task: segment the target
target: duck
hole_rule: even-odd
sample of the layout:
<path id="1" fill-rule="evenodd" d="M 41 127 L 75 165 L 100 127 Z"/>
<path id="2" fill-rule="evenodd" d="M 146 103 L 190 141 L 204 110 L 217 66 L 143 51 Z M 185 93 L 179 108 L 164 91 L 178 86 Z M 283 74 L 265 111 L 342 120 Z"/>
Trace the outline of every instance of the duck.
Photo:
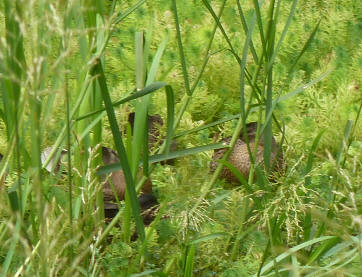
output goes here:
<path id="1" fill-rule="evenodd" d="M 257 122 L 251 122 L 246 124 L 246 129 L 242 132 L 240 136 L 237 140 L 234 148 L 230 154 L 228 160 L 243 176 L 247 180 L 249 176 L 251 165 L 251 161 L 249 155 L 247 144 L 244 140 L 244 133 L 248 137 L 250 145 L 251 150 L 254 153 L 256 146 L 256 154 L 255 158 L 257 163 L 262 163 L 264 159 L 264 137 L 262 134 L 260 137 L 257 145 L 255 145 L 256 136 L 258 124 Z M 273 135 L 272 139 L 272 143 L 271 164 L 273 165 L 272 170 L 278 170 L 282 165 L 283 161 L 282 152 L 278 153 L 280 147 L 279 147 Z M 215 171 L 218 165 L 218 160 L 221 160 L 228 148 L 222 148 L 214 151 L 210 165 L 210 171 L 213 172 Z M 230 183 L 239 184 L 240 182 L 238 178 L 224 165 L 219 177 L 223 178 Z M 221 141 L 226 144 L 224 145 L 229 145 L 231 140 L 231 136 L 226 138 Z"/>
<path id="2" fill-rule="evenodd" d="M 141 190 L 141 194 L 138 199 L 140 204 L 142 216 L 144 217 L 144 221 L 150 224 L 154 217 L 154 212 L 158 204 L 157 199 L 152 194 L 152 183 L 150 179 L 147 179 Z M 112 189 L 111 183 L 108 181 L 103 184 L 104 208 L 105 220 L 108 222 L 118 213 L 118 206 L 116 203 L 116 198 Z M 122 170 L 112 171 L 109 177 L 115 189 L 119 202 L 125 199 L 126 182 L 124 174 Z M 119 163 L 119 158 L 117 154 L 113 149 L 102 146 L 102 161 L 104 165 L 109 165 L 115 163 Z M 57 173 L 60 168 L 60 162 L 62 158 L 68 151 L 62 148 L 58 161 L 54 157 L 46 168 L 47 171 Z M 44 149 L 41 155 L 41 159 L 43 164 L 52 150 L 52 146 Z M 140 169 L 138 174 L 142 174 L 142 169 Z"/>
<path id="3" fill-rule="evenodd" d="M 141 209 L 141 213 L 144 220 L 144 225 L 149 225 L 153 221 L 154 217 L 154 211 L 158 204 L 156 197 L 152 193 L 152 183 L 150 179 L 147 179 L 141 190 L 141 193 L 138 199 Z M 105 219 L 111 219 L 116 215 L 118 211 L 118 206 L 116 203 L 116 199 L 114 194 L 110 183 L 106 182 L 103 187 L 104 205 Z M 122 170 L 120 170 L 111 172 L 110 178 L 113 184 L 116 191 L 118 200 L 121 201 L 125 199 L 126 182 L 124 174 Z M 119 163 L 119 158 L 116 152 L 112 149 L 106 147 L 102 147 L 102 160 L 104 165 L 107 165 L 115 163 Z M 138 175 L 142 174 L 142 169 L 139 169 Z"/>
<path id="4" fill-rule="evenodd" d="M 149 149 L 153 149 L 157 144 L 159 140 L 160 136 L 160 129 L 163 125 L 164 123 L 162 117 L 158 114 L 154 114 L 156 115 L 148 115 L 148 128 L 149 132 L 148 135 Z M 134 132 L 135 112 L 131 112 L 128 116 L 128 122 L 129 122 L 131 126 L 132 132 Z"/>
<path id="5" fill-rule="evenodd" d="M 148 146 L 150 150 L 152 150 L 159 145 L 163 144 L 163 138 L 160 137 L 160 129 L 164 124 L 164 122 L 162 118 L 159 114 L 155 114 L 153 115 L 148 115 L 148 130 L 149 128 L 148 137 Z M 135 113 L 131 112 L 128 116 L 128 122 L 130 123 L 132 132 L 134 132 Z M 170 152 L 176 151 L 178 145 L 176 140 L 172 140 L 170 147 Z M 167 159 L 169 160 L 161 161 L 161 165 L 174 165 L 175 163 L 175 159 Z"/>

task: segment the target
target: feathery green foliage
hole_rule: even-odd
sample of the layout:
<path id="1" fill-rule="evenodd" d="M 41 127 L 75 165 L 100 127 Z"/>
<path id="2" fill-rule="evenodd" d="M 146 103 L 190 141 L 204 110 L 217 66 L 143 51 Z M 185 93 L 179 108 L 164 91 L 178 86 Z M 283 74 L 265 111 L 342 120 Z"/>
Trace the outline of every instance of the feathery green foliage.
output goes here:
<path id="1" fill-rule="evenodd" d="M 0 271 L 2 276 L 327 276 L 359 276 L 361 270 L 362 153 L 361 96 L 361 26 L 358 0 L 335 1 L 277 0 L 264 1 L 214 0 L 190 1 L 143 0 L 115 1 L 49 1 L 2 0 L 0 6 L 0 152 L 3 156 L 0 162 Z M 111 221 L 104 221 L 103 177 L 116 170 L 123 170 L 126 190 L 125 201 L 117 201 L 119 211 Z M 153 192 L 160 204 L 154 222 L 144 227 L 137 195 L 148 180 L 152 180 Z M 246 142 L 251 162 L 249 176 L 244 176 L 228 159 L 240 137 Z M 243 131 L 251 121 L 257 121 L 256 140 L 263 143 L 263 163 L 258 163 L 258 153 Z M 163 120 L 158 140 L 153 146 L 148 143 L 151 130 L 147 123 L 149 115 L 159 114 Z M 102 165 L 102 146 L 116 149 L 120 163 Z M 209 168 L 213 150 L 226 148 L 225 154 L 212 174 Z M 226 166 L 241 183 L 237 187 L 220 178 L 220 174 Z M 282 156 L 282 166 L 275 171 L 273 135 Z M 135 112 L 135 123 L 132 129 L 127 119 L 130 112 Z M 45 161 L 41 151 L 52 146 Z M 51 162 L 60 158 L 60 169 Z M 228 145 L 219 140 L 230 137 Z M 54 173 L 47 172 L 47 166 L 52 166 Z M 175 158 L 174 165 L 164 164 Z"/>

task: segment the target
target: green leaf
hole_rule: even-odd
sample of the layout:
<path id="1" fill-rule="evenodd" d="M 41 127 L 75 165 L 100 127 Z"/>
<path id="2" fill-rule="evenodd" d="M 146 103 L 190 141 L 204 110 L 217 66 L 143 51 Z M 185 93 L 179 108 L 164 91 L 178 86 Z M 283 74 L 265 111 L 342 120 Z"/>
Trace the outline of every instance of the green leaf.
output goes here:
<path id="1" fill-rule="evenodd" d="M 225 144 L 221 143 L 216 143 L 218 144 L 212 144 L 201 146 L 185 149 L 169 153 L 170 154 L 160 154 L 154 155 L 149 158 L 149 163 L 154 163 L 171 159 L 174 159 L 190 155 L 197 154 L 202 152 L 209 151 L 217 149 L 225 148 Z M 97 172 L 98 175 L 101 175 L 108 174 L 114 171 L 118 170 L 122 170 L 122 164 L 120 163 L 115 163 L 109 165 L 100 167 Z"/>
<path id="2" fill-rule="evenodd" d="M 278 263 L 297 252 L 302 249 L 308 247 L 312 245 L 320 242 L 329 240 L 337 238 L 334 236 L 324 236 L 322 237 L 316 238 L 302 243 L 294 247 L 289 249 L 280 255 L 275 258 L 270 262 L 261 268 L 260 273 L 261 274 L 263 274 L 272 269 L 276 262 Z M 254 277 L 258 276 L 255 273 Z"/>
<path id="3" fill-rule="evenodd" d="M 188 248 L 186 262 L 184 272 L 184 277 L 192 277 L 193 275 L 192 273 L 193 269 L 193 265 L 195 252 L 195 248 L 193 244 L 190 244 L 192 245 Z"/>
<path id="4" fill-rule="evenodd" d="M 142 241 L 145 237 L 144 225 L 140 213 L 140 208 L 136 193 L 135 187 L 132 175 L 131 170 L 127 157 L 121 134 L 118 126 L 111 100 L 108 90 L 102 66 L 102 65 L 99 59 L 94 67 L 95 72 L 98 76 L 98 81 L 107 113 L 108 118 L 112 132 L 114 141 L 118 155 L 120 159 L 125 177 L 126 181 L 126 186 L 134 218 L 135 218 L 137 230 Z"/>
<path id="5" fill-rule="evenodd" d="M 174 93 L 171 86 L 166 86 L 167 106 L 167 129 L 165 145 L 165 154 L 169 154 L 169 152 L 173 137 L 174 115 L 175 111 L 174 98 Z"/>
<path id="6" fill-rule="evenodd" d="M 333 248 L 336 244 L 340 242 L 341 239 L 338 237 L 334 237 L 330 239 L 326 241 L 325 241 L 314 250 L 311 254 L 306 264 L 309 265 L 311 264 L 318 259 L 327 251 Z"/>
<path id="7" fill-rule="evenodd" d="M 207 235 L 201 237 L 190 242 L 189 245 L 193 245 L 197 244 L 211 240 L 219 238 L 227 237 L 231 235 L 230 234 L 225 232 L 217 232 L 219 233 L 214 233 Z"/>
<path id="8" fill-rule="evenodd" d="M 117 24 L 125 19 L 129 15 L 136 10 L 143 4 L 147 1 L 145 0 L 140 0 L 129 9 L 125 12 L 118 15 L 115 19 L 113 23 L 116 24 Z"/>
<path id="9" fill-rule="evenodd" d="M 176 0 L 172 0 L 172 8 L 174 15 L 175 19 L 176 31 L 178 46 L 179 52 L 182 68 L 185 86 L 187 95 L 191 96 L 192 94 L 191 92 L 189 78 L 187 70 L 186 59 L 184 53 L 181 36 L 180 26 L 177 9 Z"/>
<path id="10" fill-rule="evenodd" d="M 156 91 L 161 88 L 167 85 L 165 84 L 167 83 L 159 82 L 155 82 L 138 91 L 133 94 L 122 99 L 114 102 L 110 105 L 114 106 L 112 107 L 117 106 L 123 104 L 130 101 L 144 96 Z M 102 109 L 83 115 L 75 119 L 77 121 L 82 120 L 89 117 L 106 110 L 106 108 L 102 108 Z"/>

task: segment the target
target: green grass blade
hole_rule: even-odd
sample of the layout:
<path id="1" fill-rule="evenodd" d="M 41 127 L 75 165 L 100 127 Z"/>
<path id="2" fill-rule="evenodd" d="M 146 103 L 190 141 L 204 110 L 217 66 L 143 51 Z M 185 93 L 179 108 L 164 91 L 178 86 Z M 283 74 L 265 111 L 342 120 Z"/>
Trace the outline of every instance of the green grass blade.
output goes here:
<path id="1" fill-rule="evenodd" d="M 306 186 L 304 187 L 309 187 L 311 183 L 311 176 L 308 176 L 312 169 L 314 157 L 314 154 L 316 150 L 321 138 L 325 131 L 325 130 L 320 131 L 314 140 L 308 155 L 307 164 L 304 170 L 305 181 L 304 185 Z M 306 215 L 304 216 L 303 225 L 303 237 L 305 241 L 311 239 L 311 229 L 313 226 L 312 221 L 312 217 L 310 209 L 306 209 Z"/>
<path id="2" fill-rule="evenodd" d="M 174 138 L 175 137 L 176 138 L 191 134 L 211 127 L 216 126 L 221 124 L 232 120 L 237 119 L 240 117 L 240 114 L 236 114 L 238 115 L 234 115 L 221 119 L 205 125 L 181 132 L 182 133 L 175 134 Z"/>
<path id="3" fill-rule="evenodd" d="M 19 218 L 18 218 L 16 222 L 15 231 L 12 237 L 12 241 L 11 242 L 10 247 L 6 255 L 6 257 L 3 263 L 2 264 L 2 271 L 1 276 L 8 276 L 8 272 L 10 265 L 15 253 L 16 249 L 16 247 L 20 238 L 20 234 L 21 222 Z"/>
<path id="4" fill-rule="evenodd" d="M 191 277 L 193 276 L 192 272 L 193 270 L 193 266 L 195 251 L 195 247 L 193 244 L 188 248 L 186 260 L 184 273 L 184 277 Z"/>
<path id="5" fill-rule="evenodd" d="M 264 125 L 265 123 L 264 134 L 264 165 L 267 173 L 270 171 L 271 163 L 272 144 L 273 140 L 272 125 L 272 120 L 268 119 L 268 114 L 272 114 L 273 108 L 272 104 L 273 100 L 273 66 L 267 72 L 267 85 L 265 105 L 265 120 Z M 271 56 L 274 51 L 275 27 L 272 19 L 273 15 L 274 5 L 274 1 L 270 2 L 269 21 L 267 31 L 267 40 L 268 44 L 267 59 Z"/>
<path id="6" fill-rule="evenodd" d="M 275 262 L 280 262 L 285 259 L 289 257 L 300 250 L 306 248 L 315 244 L 321 242 L 333 239 L 336 237 L 334 236 L 325 236 L 317 238 L 316 238 L 302 243 L 296 246 L 289 249 L 280 255 L 278 256 L 272 261 L 267 264 L 261 268 L 260 274 L 263 274 L 273 268 Z M 256 274 L 252 276 L 257 276 Z"/>
<path id="7" fill-rule="evenodd" d="M 277 99 L 276 98 L 276 103 L 279 103 L 288 99 L 302 92 L 308 88 L 314 85 L 322 80 L 330 74 L 330 73 L 334 70 L 330 69 L 316 78 L 304 85 L 282 96 Z"/>
<path id="8" fill-rule="evenodd" d="M 212 30 L 211 35 L 209 40 L 208 45 L 205 52 L 205 57 L 199 73 L 194 82 L 191 89 L 191 94 L 193 94 L 202 76 L 207 64 L 210 57 L 210 54 L 209 54 L 215 35 L 218 26 L 216 21 Z M 224 10 L 225 5 L 227 0 L 224 0 L 220 8 L 219 12 L 217 16 L 217 17 L 219 21 L 221 17 Z"/>
<path id="9" fill-rule="evenodd" d="M 311 177 L 309 176 L 307 176 L 311 171 L 313 166 L 314 155 L 323 134 L 324 134 L 325 130 L 321 130 L 323 131 L 320 131 L 313 141 L 313 143 L 310 150 L 308 155 L 307 164 L 304 170 L 304 176 L 306 176 L 305 182 L 305 186 L 308 187 L 310 185 L 311 181 Z"/>
<path id="10" fill-rule="evenodd" d="M 135 37 L 135 46 L 136 66 L 136 89 L 137 91 L 141 90 L 144 86 L 145 74 L 144 61 L 143 50 L 144 40 L 144 36 L 143 32 L 136 32 Z"/>
<path id="11" fill-rule="evenodd" d="M 177 40 L 180 58 L 183 72 L 184 81 L 187 95 L 191 96 L 192 94 L 191 92 L 189 78 L 187 70 L 186 60 L 183 48 L 181 35 L 180 26 L 177 9 L 176 0 L 172 0 L 172 9 L 174 14 L 175 20 L 176 30 Z"/>
<path id="12" fill-rule="evenodd" d="M 150 17 L 147 32 L 146 30 L 146 34 L 144 46 L 144 53 L 143 51 L 144 59 L 144 74 L 146 77 L 146 81 L 148 78 L 148 62 L 150 53 L 150 49 L 151 45 L 153 31 L 155 18 L 153 14 Z"/>
<path id="13" fill-rule="evenodd" d="M 296 8 L 298 1 L 299 0 L 293 0 L 293 2 L 289 13 L 288 18 L 286 22 L 280 38 L 279 40 L 268 63 L 268 66 L 267 71 L 269 71 L 280 49 L 286 35 L 291 24 Z"/>
<path id="14" fill-rule="evenodd" d="M 258 2 L 258 0 L 253 0 L 254 8 L 254 9 L 256 13 L 257 23 L 258 23 L 260 39 L 262 44 L 263 51 L 266 51 L 266 41 L 265 39 L 263 26 L 262 22 L 262 18 L 260 10 L 260 6 Z"/>
<path id="15" fill-rule="evenodd" d="M 348 145 L 348 142 L 351 134 L 353 123 L 353 121 L 352 120 L 348 120 L 346 125 L 345 127 L 343 139 L 342 138 L 341 144 L 336 156 L 336 163 L 338 167 L 340 167 L 342 159 L 343 153 L 349 149 L 347 149 Z"/>
<path id="16" fill-rule="evenodd" d="M 189 243 L 189 245 L 194 245 L 211 240 L 217 239 L 220 238 L 228 237 L 231 234 L 224 232 L 216 232 L 218 233 L 214 233 L 203 236 L 194 240 Z"/>
<path id="17" fill-rule="evenodd" d="M 159 154 L 151 156 L 150 155 L 149 161 L 150 163 L 154 163 L 183 157 L 200 153 L 202 152 L 225 148 L 225 144 L 221 143 L 215 143 L 217 144 L 212 144 L 185 149 L 169 153 L 170 154 Z M 121 163 L 115 163 L 110 165 L 100 167 L 97 172 L 98 175 L 101 175 L 108 174 L 114 171 L 123 169 Z"/>
<path id="18" fill-rule="evenodd" d="M 214 19 L 223 35 L 230 49 L 235 56 L 238 57 L 238 56 L 231 42 L 231 41 L 226 33 L 226 32 L 221 23 L 218 16 L 215 13 L 211 6 L 208 2 L 207 0 L 202 0 L 203 3 L 207 9 Z M 237 60 L 240 61 L 240 59 Z"/>
<path id="19" fill-rule="evenodd" d="M 120 100 L 113 102 L 112 105 L 114 107 L 126 103 L 130 101 L 144 96 L 154 92 L 167 85 L 165 84 L 167 83 L 159 82 L 155 82 L 138 91 L 129 96 L 126 97 Z M 92 116 L 98 113 L 102 112 L 106 110 L 107 109 L 103 108 L 96 111 L 85 114 L 76 118 L 75 121 L 83 120 L 84 119 Z"/>
<path id="20" fill-rule="evenodd" d="M 98 80 L 100 87 L 103 99 L 106 109 L 112 132 L 117 152 L 120 159 L 125 177 L 126 181 L 126 185 L 134 218 L 135 218 L 137 230 L 142 241 L 145 237 L 144 225 L 140 213 L 140 207 L 138 202 L 135 188 L 130 166 L 129 164 L 124 146 L 115 115 L 110 96 L 108 90 L 106 82 L 101 63 L 99 60 L 95 67 L 95 71 L 98 76 Z"/>
<path id="21" fill-rule="evenodd" d="M 236 0 L 237 5 L 240 18 L 244 31 L 245 35 L 249 34 L 248 33 L 248 27 L 245 18 L 240 2 L 240 0 Z M 254 45 L 252 39 L 250 42 L 250 49 L 254 59 L 255 63 L 258 64 L 259 62 L 259 61 Z"/>
<path id="22" fill-rule="evenodd" d="M 325 241 L 314 250 L 311 254 L 306 264 L 309 265 L 311 264 L 318 259 L 327 251 L 331 249 L 335 246 L 340 242 L 340 238 L 338 237 L 334 237 L 330 239 L 326 241 Z"/>
<path id="23" fill-rule="evenodd" d="M 295 66 L 308 48 L 313 40 L 319 28 L 319 27 L 321 20 L 322 19 L 320 19 L 310 35 L 308 39 L 304 45 L 302 49 L 297 57 L 291 67 L 290 72 L 293 71 Z"/>
<path id="24" fill-rule="evenodd" d="M 178 151 L 172 152 L 168 154 L 163 154 L 155 155 L 150 157 L 149 162 L 158 162 L 167 160 L 171 159 L 175 159 L 191 155 L 197 154 L 202 152 L 209 151 L 222 148 L 225 148 L 225 145 L 222 143 L 215 143 L 217 144 L 212 144 L 201 146 L 194 147 Z"/>
<path id="25" fill-rule="evenodd" d="M 171 86 L 166 86 L 167 104 L 167 128 L 165 144 L 165 153 L 168 154 L 169 152 L 173 137 L 174 116 L 175 111 L 174 98 L 174 94 Z"/>
<path id="26" fill-rule="evenodd" d="M 248 182 L 238 169 L 232 164 L 229 162 L 225 160 L 222 159 L 217 162 L 221 163 L 229 169 L 238 179 L 240 183 L 244 186 L 248 193 L 253 193 L 253 191 L 251 187 L 249 186 Z"/>
<path id="27" fill-rule="evenodd" d="M 122 21 L 126 18 L 133 12 L 139 8 L 140 6 L 146 2 L 146 0 L 140 0 L 129 9 L 125 12 L 121 14 L 118 15 L 115 19 L 113 23 L 116 24 L 117 24 Z"/>
<path id="28" fill-rule="evenodd" d="M 162 41 L 158 48 L 154 58 L 153 59 L 150 70 L 147 77 L 146 86 L 147 86 L 153 83 L 155 79 L 156 75 L 160 62 L 168 41 L 169 35 L 167 34 L 165 38 Z"/>

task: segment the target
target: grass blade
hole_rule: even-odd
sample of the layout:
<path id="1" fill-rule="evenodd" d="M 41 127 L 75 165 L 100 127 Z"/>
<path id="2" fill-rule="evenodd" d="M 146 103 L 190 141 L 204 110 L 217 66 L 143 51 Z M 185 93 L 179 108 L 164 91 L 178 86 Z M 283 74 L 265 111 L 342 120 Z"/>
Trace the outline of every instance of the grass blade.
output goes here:
<path id="1" fill-rule="evenodd" d="M 219 28 L 223 35 L 229 47 L 232 52 L 238 59 L 239 62 L 240 60 L 237 55 L 236 52 L 233 46 L 220 21 L 218 16 L 215 13 L 211 6 L 208 2 L 207 0 L 202 0 L 203 3 L 207 9 L 214 19 Z"/>
<path id="2" fill-rule="evenodd" d="M 169 152 L 173 137 L 174 116 L 175 111 L 174 98 L 174 94 L 171 86 L 166 86 L 167 102 L 167 130 L 165 144 L 165 153 L 168 154 Z"/>
<path id="3" fill-rule="evenodd" d="M 167 85 L 165 84 L 167 83 L 159 82 L 155 82 L 138 91 L 133 94 L 122 99 L 114 102 L 112 104 L 113 107 L 118 106 L 125 103 L 130 101 L 144 96 L 154 92 Z M 92 116 L 98 113 L 102 112 L 106 110 L 106 108 L 103 108 L 96 111 L 85 114 L 76 118 L 75 121 L 83 120 L 84 119 Z"/>
<path id="4" fill-rule="evenodd" d="M 184 273 L 184 277 L 191 277 L 194 275 L 192 274 L 193 268 L 194 256 L 195 252 L 195 248 L 193 244 L 191 244 L 191 245 L 188 249 L 187 254 L 185 268 Z"/>
<path id="5" fill-rule="evenodd" d="M 189 245 L 194 245 L 211 240 L 219 238 L 223 238 L 228 236 L 231 234 L 224 232 L 217 232 L 219 233 L 214 233 L 203 236 L 194 240 L 189 243 Z"/>
<path id="6" fill-rule="evenodd" d="M 184 53 L 181 36 L 180 26 L 177 9 L 176 0 L 172 0 L 172 7 L 175 19 L 176 30 L 178 46 L 181 63 L 183 72 L 184 81 L 187 95 L 191 96 L 192 94 L 191 92 L 189 78 L 187 70 L 186 59 Z"/>
<path id="7" fill-rule="evenodd" d="M 267 70 L 268 71 L 269 71 L 280 49 L 285 37 L 287 33 L 293 18 L 296 8 L 298 1 L 299 0 L 293 0 L 292 6 L 288 16 L 288 18 L 286 22 L 280 38 L 279 40 L 268 63 Z"/>
<path id="8" fill-rule="evenodd" d="M 249 34 L 248 33 L 248 28 L 243 11 L 242 10 L 241 3 L 240 5 L 240 0 L 236 0 L 237 5 L 240 18 L 241 22 L 242 23 L 245 35 Z M 250 46 L 251 52 L 253 56 L 255 63 L 257 64 L 259 63 L 257 54 L 252 40 L 250 42 Z"/>
<path id="9" fill-rule="evenodd" d="M 153 59 L 150 70 L 147 77 L 146 86 L 148 86 L 152 84 L 154 82 L 156 75 L 160 62 L 168 41 L 169 36 L 168 33 L 161 43 L 158 48 L 154 58 Z"/>
<path id="10" fill-rule="evenodd" d="M 113 23 L 116 24 L 117 24 L 122 21 L 127 17 L 133 12 L 139 8 L 140 6 L 146 2 L 146 0 L 140 0 L 129 9 L 125 12 L 123 14 L 119 14 L 115 19 Z"/>
<path id="11" fill-rule="evenodd" d="M 322 236 L 324 237 L 315 238 L 315 239 L 304 242 L 294 247 L 289 249 L 282 254 L 278 256 L 272 261 L 267 264 L 261 268 L 260 273 L 261 274 L 263 274 L 270 270 L 274 265 L 275 262 L 279 262 L 294 254 L 295 253 L 304 248 L 306 248 L 314 244 L 324 241 L 330 240 L 336 238 L 333 236 Z M 258 275 L 254 275 L 255 277 Z"/>
<path id="12" fill-rule="evenodd" d="M 212 144 L 185 149 L 169 153 L 170 154 L 159 154 L 151 156 L 150 155 L 149 161 L 150 163 L 154 163 L 164 161 L 171 159 L 174 159 L 196 154 L 207 151 L 209 151 L 217 149 L 225 148 L 225 144 L 221 143 L 216 143 L 218 144 Z M 123 167 L 121 163 L 115 163 L 109 165 L 100 167 L 97 172 L 98 176 L 99 175 L 109 174 L 111 172 L 118 170 L 122 170 Z"/>
<path id="13" fill-rule="evenodd" d="M 14 256 L 17 244 L 20 238 L 20 233 L 21 223 L 19 217 L 16 222 L 15 231 L 13 235 L 13 238 L 11 242 L 10 248 L 8 251 L 6 255 L 6 257 L 2 265 L 2 271 L 1 276 L 8 276 L 8 271 L 12 260 Z"/>
<path id="14" fill-rule="evenodd" d="M 115 115 L 110 96 L 109 95 L 107 86 L 103 70 L 100 61 L 98 61 L 93 68 L 98 76 L 98 80 L 100 87 L 103 99 L 106 109 L 112 132 L 117 152 L 120 159 L 125 177 L 127 190 L 130 200 L 132 210 L 136 223 L 136 227 L 141 240 L 144 240 L 145 236 L 144 227 L 140 213 L 140 207 L 138 202 L 135 188 L 130 166 L 129 164 L 124 146 Z"/>

